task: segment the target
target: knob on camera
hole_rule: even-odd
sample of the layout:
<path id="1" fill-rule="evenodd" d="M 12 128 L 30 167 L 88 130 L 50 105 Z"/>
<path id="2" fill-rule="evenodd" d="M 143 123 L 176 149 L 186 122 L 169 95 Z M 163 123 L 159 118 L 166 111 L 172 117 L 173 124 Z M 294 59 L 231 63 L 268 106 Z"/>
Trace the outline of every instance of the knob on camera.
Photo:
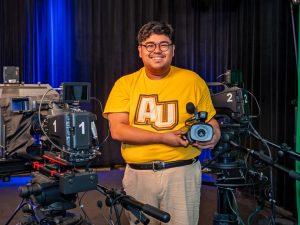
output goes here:
<path id="1" fill-rule="evenodd" d="M 210 124 L 204 123 L 207 118 L 207 112 L 198 112 L 195 108 L 194 104 L 189 102 L 186 106 L 187 112 L 191 114 L 194 113 L 194 116 L 186 121 L 187 122 L 196 121 L 196 122 L 192 124 L 188 131 L 186 135 L 187 139 L 190 143 L 193 143 L 197 141 L 202 142 L 206 142 L 211 140 L 213 136 L 213 128 Z"/>

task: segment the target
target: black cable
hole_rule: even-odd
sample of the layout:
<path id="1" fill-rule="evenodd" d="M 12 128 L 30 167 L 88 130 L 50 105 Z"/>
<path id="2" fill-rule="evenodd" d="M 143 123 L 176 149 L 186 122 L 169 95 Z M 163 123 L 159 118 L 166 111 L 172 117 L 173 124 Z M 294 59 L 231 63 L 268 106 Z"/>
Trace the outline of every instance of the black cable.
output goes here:
<path id="1" fill-rule="evenodd" d="M 275 195 L 274 186 L 273 173 L 273 169 L 274 168 L 270 167 L 270 197 L 272 208 L 272 215 L 270 219 L 272 222 L 272 224 L 275 224 L 275 220 L 274 220 L 276 216 L 275 199 L 274 201 Z M 250 121 L 249 124 L 249 125 L 251 129 L 252 129 L 254 133 L 258 138 L 266 147 L 268 151 L 269 156 L 273 161 L 271 151 L 269 146 L 265 139 L 260 135 L 254 127 Z"/>
<path id="2" fill-rule="evenodd" d="M 225 192 L 226 192 L 226 198 L 228 203 L 231 210 L 236 216 L 236 221 L 237 221 L 243 225 L 245 225 L 245 224 L 240 215 L 238 209 L 238 204 L 237 204 L 235 196 L 232 189 L 227 188 Z M 232 196 L 233 201 L 234 199 L 234 204 L 236 209 L 233 209 L 233 207 L 231 203 L 231 200 L 228 195 L 228 192 L 229 190 Z"/>
<path id="3" fill-rule="evenodd" d="M 110 221 L 113 221 L 113 213 L 112 209 L 114 209 L 116 217 L 116 221 L 118 225 L 121 225 L 120 216 L 120 214 L 118 210 L 116 205 L 121 198 L 125 197 L 124 195 L 120 194 L 119 196 L 115 196 L 117 192 L 113 190 L 103 189 L 100 191 L 99 189 L 97 190 L 104 194 L 109 200 L 109 206 L 110 204 L 109 211 L 109 215 Z M 114 196 L 114 198 L 111 197 L 111 194 L 115 195 Z M 98 187 L 100 187 L 99 184 Z"/>
<path id="4" fill-rule="evenodd" d="M 113 205 L 116 217 L 116 221 L 118 225 L 121 225 L 120 216 L 119 209 L 118 211 L 117 205 Z"/>
<path id="5" fill-rule="evenodd" d="M 19 204 L 14 212 L 4 225 L 9 225 L 9 224 L 18 212 L 18 211 L 24 207 L 25 204 L 26 206 L 27 202 L 23 203 L 24 199 L 22 199 L 22 200 Z"/>
<path id="6" fill-rule="evenodd" d="M 59 150 L 66 153 L 66 154 L 70 154 L 71 152 L 64 149 L 64 147 L 61 147 L 55 144 L 50 138 L 45 131 L 43 127 L 43 124 L 41 120 L 41 112 L 42 104 L 46 95 L 51 91 L 56 89 L 52 88 L 48 90 L 43 94 L 43 95 L 41 99 L 41 100 L 38 110 L 38 119 L 39 123 L 42 133 L 47 139 L 51 144 Z"/>
<path id="7" fill-rule="evenodd" d="M 93 162 L 97 159 L 97 157 L 101 155 L 101 152 L 98 151 L 104 144 L 108 139 L 110 135 L 109 127 L 107 130 L 107 134 L 103 141 L 100 143 L 99 144 L 97 140 L 97 150 L 98 154 L 86 164 L 85 170 L 88 171 L 89 171 L 89 168 Z M 94 97 L 89 98 L 93 100 L 94 100 L 99 103 L 100 107 L 101 113 L 103 113 L 103 107 L 101 102 L 98 98 Z"/>
<path id="8" fill-rule="evenodd" d="M 81 202 L 86 194 L 88 192 L 84 192 L 80 198 L 79 197 L 79 196 L 77 192 L 77 198 L 79 206 L 85 217 L 85 219 L 88 224 L 89 225 L 91 225 L 92 224 L 90 219 L 86 212 L 85 211 Z"/>
<path id="9" fill-rule="evenodd" d="M 121 212 L 119 213 L 119 217 L 120 219 L 123 213 L 123 207 L 121 207 Z M 118 212 L 119 212 L 119 211 L 118 210 Z"/>
<path id="10" fill-rule="evenodd" d="M 105 138 L 104 138 L 102 142 L 99 143 L 99 147 L 101 147 L 108 139 L 110 135 L 110 132 L 108 127 L 107 129 L 107 134 Z M 91 97 L 90 99 L 94 100 L 99 103 L 101 112 L 103 114 L 104 111 L 103 108 L 101 101 L 97 98 L 95 97 Z"/>
<path id="11" fill-rule="evenodd" d="M 297 72 L 298 66 L 297 68 L 298 62 L 297 47 L 297 43 L 296 39 L 295 28 L 294 16 L 293 9 L 293 5 L 292 1 L 290 2 L 291 16 L 292 27 L 293 35 L 294 50 L 295 52 L 296 70 Z"/>
<path id="12" fill-rule="evenodd" d="M 219 157 L 225 153 L 232 150 L 233 149 L 228 149 L 226 150 L 225 150 L 221 152 L 215 156 L 210 160 L 206 163 L 204 164 L 203 165 L 201 169 L 203 170 L 204 169 L 207 167 L 214 161 Z"/>

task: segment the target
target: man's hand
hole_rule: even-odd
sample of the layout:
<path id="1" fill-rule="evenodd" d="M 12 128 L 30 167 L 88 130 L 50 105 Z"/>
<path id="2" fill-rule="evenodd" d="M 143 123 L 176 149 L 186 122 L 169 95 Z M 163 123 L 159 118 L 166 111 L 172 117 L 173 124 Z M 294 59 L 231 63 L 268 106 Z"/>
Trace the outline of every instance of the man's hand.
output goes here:
<path id="1" fill-rule="evenodd" d="M 149 131 L 134 127 L 129 125 L 129 117 L 128 113 L 109 113 L 108 116 L 110 126 L 110 130 L 112 138 L 116 140 L 121 141 L 124 143 L 140 145 L 138 144 L 163 144 L 175 147 L 184 146 L 188 146 L 188 141 L 181 135 L 185 132 L 179 130 L 175 131 L 165 132 L 167 133 L 161 133 Z"/>
<path id="2" fill-rule="evenodd" d="M 180 130 L 176 130 L 178 131 L 173 131 L 160 134 L 163 135 L 162 138 L 163 144 L 165 144 L 173 147 L 184 146 L 184 147 L 188 146 L 189 142 L 188 141 L 184 135 L 184 132 Z"/>

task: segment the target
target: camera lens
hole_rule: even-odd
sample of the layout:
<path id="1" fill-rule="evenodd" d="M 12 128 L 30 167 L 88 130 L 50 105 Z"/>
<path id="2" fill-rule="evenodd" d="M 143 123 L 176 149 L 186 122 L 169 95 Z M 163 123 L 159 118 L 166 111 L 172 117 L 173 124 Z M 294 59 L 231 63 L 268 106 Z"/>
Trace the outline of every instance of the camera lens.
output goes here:
<path id="1" fill-rule="evenodd" d="M 209 141 L 212 139 L 213 134 L 213 130 L 211 125 L 207 124 L 199 123 L 201 124 L 195 124 L 191 127 L 189 136 L 192 141 L 198 141 L 202 142 Z"/>
<path id="2" fill-rule="evenodd" d="M 205 137 L 206 135 L 206 130 L 202 129 L 199 129 L 197 132 L 198 136 L 201 137 Z"/>

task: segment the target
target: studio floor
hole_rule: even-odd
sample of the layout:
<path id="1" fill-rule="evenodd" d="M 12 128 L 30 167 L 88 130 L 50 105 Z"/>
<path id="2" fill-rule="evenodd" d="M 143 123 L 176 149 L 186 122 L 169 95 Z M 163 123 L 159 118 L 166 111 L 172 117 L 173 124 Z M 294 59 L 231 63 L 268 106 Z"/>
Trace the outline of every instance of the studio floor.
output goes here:
<path id="1" fill-rule="evenodd" d="M 31 178 L 28 176 L 20 176 L 12 178 L 10 182 L 0 182 L 0 225 L 5 224 L 10 217 L 14 212 L 16 208 L 21 201 L 21 199 L 18 195 L 18 187 L 26 184 Z M 88 192 L 79 194 L 82 206 L 93 225 L 104 225 L 109 224 L 107 220 L 109 220 L 109 209 L 105 204 L 105 196 L 97 191 L 88 191 Z M 213 224 L 214 215 L 217 209 L 217 188 L 211 185 L 203 184 L 202 186 L 201 201 L 199 225 L 208 225 Z M 102 186 L 109 188 L 118 189 L 121 187 L 121 183 L 124 171 L 120 169 L 107 170 L 98 170 L 98 183 Z M 254 197 L 245 196 L 243 192 L 236 191 L 235 194 L 238 207 L 238 211 L 245 224 L 247 224 L 247 220 L 255 208 L 256 206 L 256 201 Z M 253 224 L 260 224 L 258 225 L 268 224 L 266 219 L 271 215 L 269 207 L 265 207 L 253 220 Z M 9 224 L 17 224 L 24 216 L 20 210 L 14 217 Z M 129 225 L 125 217 L 124 213 L 122 213 L 121 220 L 122 225 Z M 83 214 L 79 207 L 76 208 L 69 211 L 79 214 Z M 97 201 L 101 201 L 103 205 L 101 209 L 97 206 Z M 295 223 L 289 223 L 283 222 L 282 224 L 290 225 Z"/>

